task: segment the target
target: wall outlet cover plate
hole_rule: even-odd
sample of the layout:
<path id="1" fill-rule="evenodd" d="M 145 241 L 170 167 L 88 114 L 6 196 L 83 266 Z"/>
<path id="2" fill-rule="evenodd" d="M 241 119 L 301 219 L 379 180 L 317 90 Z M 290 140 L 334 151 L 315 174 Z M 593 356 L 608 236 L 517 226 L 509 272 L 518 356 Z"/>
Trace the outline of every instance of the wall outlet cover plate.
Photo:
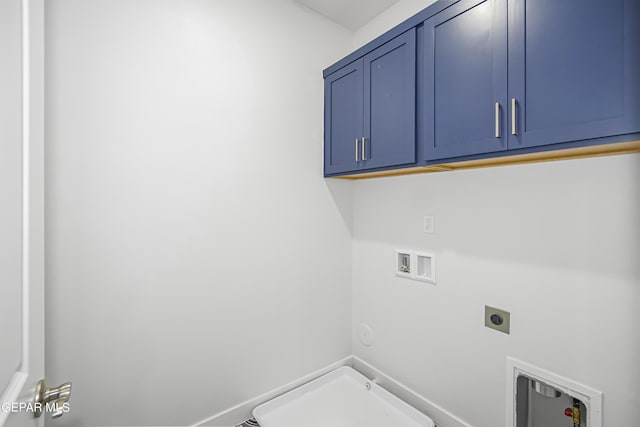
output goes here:
<path id="1" fill-rule="evenodd" d="M 485 326 L 498 331 L 502 332 L 506 334 L 510 334 L 510 313 L 504 310 L 489 306 L 485 306 Z"/>
<path id="2" fill-rule="evenodd" d="M 424 232 L 430 234 L 434 233 L 434 217 L 430 215 L 426 215 L 425 217 L 424 215 Z"/>

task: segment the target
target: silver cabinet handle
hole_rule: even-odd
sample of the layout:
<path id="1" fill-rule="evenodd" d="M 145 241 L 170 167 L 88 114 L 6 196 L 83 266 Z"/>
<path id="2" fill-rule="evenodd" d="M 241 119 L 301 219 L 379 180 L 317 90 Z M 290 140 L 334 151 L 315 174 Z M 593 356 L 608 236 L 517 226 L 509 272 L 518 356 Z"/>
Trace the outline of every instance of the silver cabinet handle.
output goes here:
<path id="1" fill-rule="evenodd" d="M 496 138 L 500 138 L 500 106 L 499 102 L 495 102 L 495 136 Z"/>
<path id="2" fill-rule="evenodd" d="M 516 109 L 517 105 L 516 98 L 512 98 L 511 107 L 511 117 L 512 121 L 511 125 L 512 129 L 512 135 L 517 135 L 516 122 Z"/>
<path id="3" fill-rule="evenodd" d="M 362 160 L 367 160 L 366 153 L 366 137 L 362 137 L 362 157 L 361 155 Z"/>
<path id="4" fill-rule="evenodd" d="M 355 161 L 358 162 L 359 160 L 359 138 L 356 138 L 355 141 Z"/>

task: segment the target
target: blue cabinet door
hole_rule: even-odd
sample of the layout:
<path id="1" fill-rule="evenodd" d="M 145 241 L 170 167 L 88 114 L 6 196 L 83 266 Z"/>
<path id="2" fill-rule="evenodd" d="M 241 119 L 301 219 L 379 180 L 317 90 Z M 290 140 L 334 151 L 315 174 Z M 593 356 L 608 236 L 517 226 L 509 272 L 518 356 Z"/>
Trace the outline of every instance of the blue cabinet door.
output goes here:
<path id="1" fill-rule="evenodd" d="M 415 28 L 404 33 L 364 56 L 364 138 L 361 158 L 363 168 L 368 169 L 413 164 L 416 160 L 415 102 L 416 56 L 416 33 Z"/>
<path id="2" fill-rule="evenodd" d="M 509 100 L 515 104 L 514 129 L 509 116 L 509 148 L 513 149 L 640 132 L 640 0 L 509 0 Z"/>
<path id="3" fill-rule="evenodd" d="M 363 135 L 363 63 L 361 58 L 332 74 L 325 79 L 325 103 L 324 130 L 325 134 L 324 155 L 324 171 L 325 175 L 354 171 L 361 168 L 360 155 L 361 148 L 359 142 Z"/>
<path id="4" fill-rule="evenodd" d="M 507 0 L 463 0 L 424 22 L 423 36 L 424 60 L 422 77 L 424 81 L 424 99 L 425 155 L 426 161 L 501 151 L 507 148 L 506 128 L 507 106 Z"/>

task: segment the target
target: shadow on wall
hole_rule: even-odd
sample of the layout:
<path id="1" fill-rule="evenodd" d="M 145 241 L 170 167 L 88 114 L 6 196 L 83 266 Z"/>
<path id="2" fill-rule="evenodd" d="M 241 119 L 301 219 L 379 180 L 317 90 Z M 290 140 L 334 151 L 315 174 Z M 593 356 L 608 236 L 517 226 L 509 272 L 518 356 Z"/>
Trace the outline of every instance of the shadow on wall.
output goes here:
<path id="1" fill-rule="evenodd" d="M 640 226 L 637 220 L 640 215 L 640 155 L 627 155 L 502 167 L 355 181 L 354 198 L 354 238 L 385 243 L 411 245 L 417 248 L 425 247 L 441 251 L 454 251 L 462 255 L 573 270 L 618 277 L 640 277 L 640 265 L 629 258 L 640 251 Z M 435 219 L 435 234 L 426 234 L 423 230 L 423 215 L 433 215 Z"/>
<path id="2" fill-rule="evenodd" d="M 353 220 L 354 216 L 353 201 L 354 182 L 350 180 L 327 178 L 325 180 L 328 189 L 340 213 L 344 223 L 351 237 L 353 237 Z"/>
<path id="3" fill-rule="evenodd" d="M 636 219 L 640 218 L 640 155 L 635 154 L 633 158 L 632 163 L 632 168 L 633 172 L 631 182 L 632 186 L 631 190 L 633 203 L 631 203 L 631 217 Z M 640 253 L 640 227 L 636 221 L 635 225 L 635 229 L 631 230 L 633 236 L 635 236 L 636 247 L 633 253 L 637 255 Z M 635 270 L 633 274 L 638 280 L 636 281 L 640 287 L 640 262 L 635 262 Z"/>

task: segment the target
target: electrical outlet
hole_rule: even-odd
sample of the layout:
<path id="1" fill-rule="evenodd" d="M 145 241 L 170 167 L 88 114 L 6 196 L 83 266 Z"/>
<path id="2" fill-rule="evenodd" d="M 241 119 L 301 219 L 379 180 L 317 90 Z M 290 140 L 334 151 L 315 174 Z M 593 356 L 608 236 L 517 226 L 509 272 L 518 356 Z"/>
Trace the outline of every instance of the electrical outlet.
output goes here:
<path id="1" fill-rule="evenodd" d="M 493 307 L 485 306 L 485 326 L 498 331 L 502 332 L 506 334 L 510 334 L 510 313 L 506 311 Z"/>
<path id="2" fill-rule="evenodd" d="M 433 233 L 434 231 L 434 217 L 430 215 L 426 216 L 424 216 L 424 232 L 427 233 Z"/>

